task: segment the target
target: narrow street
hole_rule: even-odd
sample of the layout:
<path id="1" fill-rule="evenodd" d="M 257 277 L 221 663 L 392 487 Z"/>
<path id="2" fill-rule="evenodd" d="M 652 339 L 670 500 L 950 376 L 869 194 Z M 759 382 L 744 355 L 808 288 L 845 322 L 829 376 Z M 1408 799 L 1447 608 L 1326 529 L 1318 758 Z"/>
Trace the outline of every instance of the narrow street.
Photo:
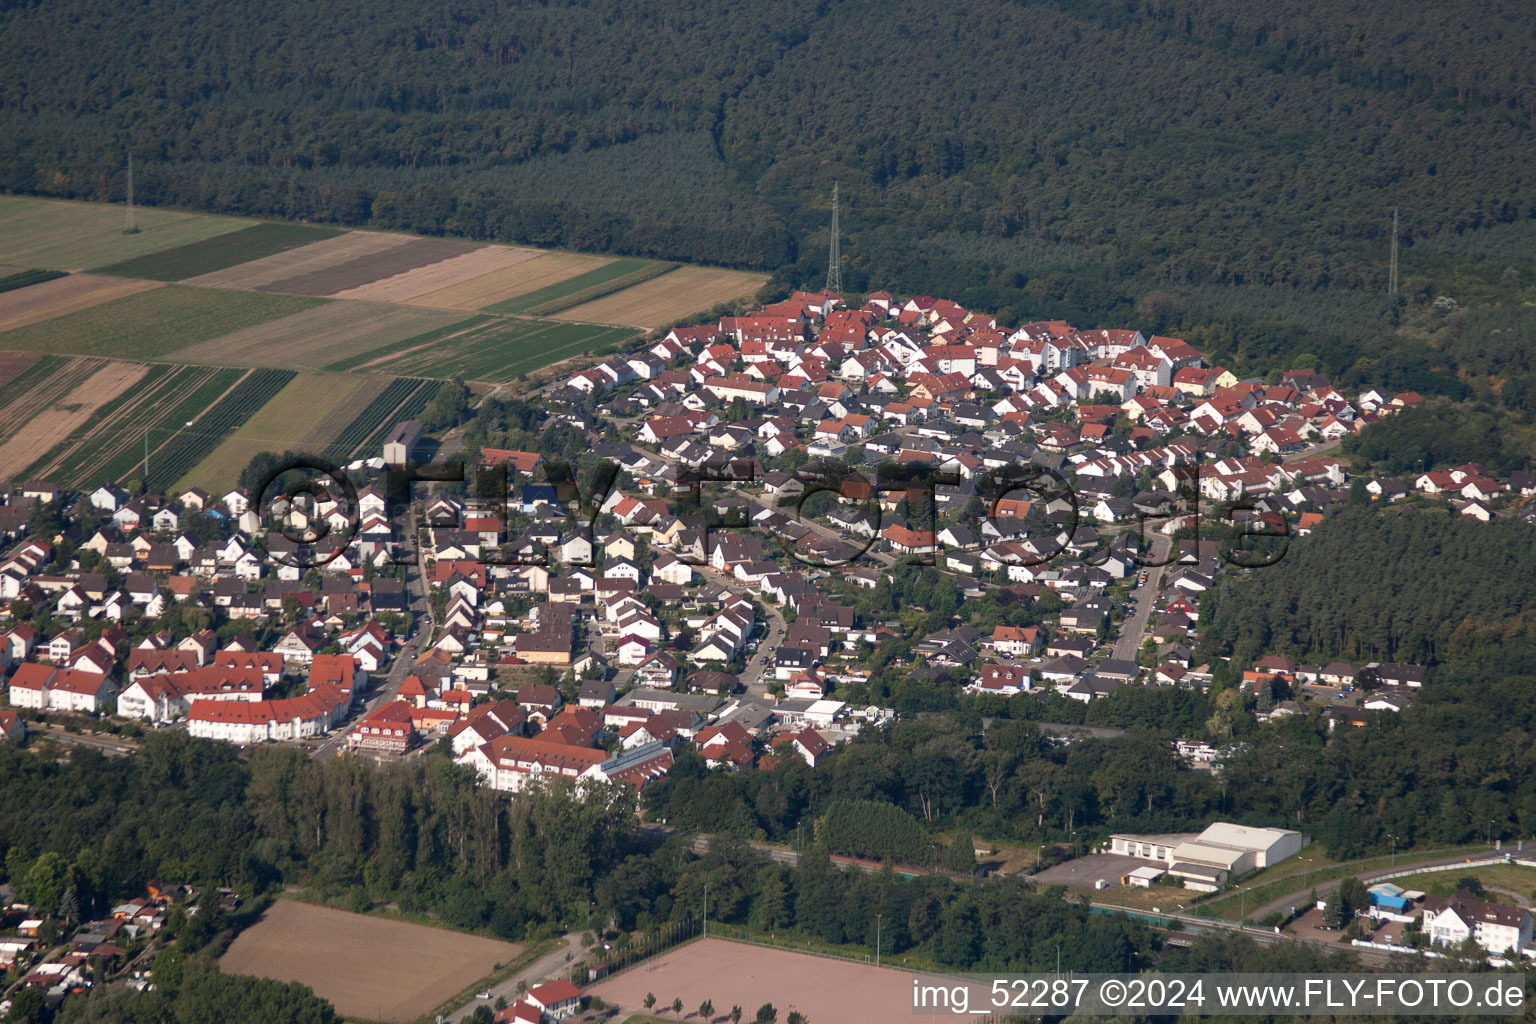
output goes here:
<path id="1" fill-rule="evenodd" d="M 424 571 L 418 563 L 407 568 L 406 589 L 409 596 L 408 606 L 413 616 L 413 626 L 410 635 L 401 639 L 401 646 L 381 680 L 375 679 L 370 696 L 366 699 L 362 708 L 347 724 L 335 731 L 312 749 L 310 756 L 315 759 L 335 755 L 345 748 L 347 736 L 358 720 L 393 698 L 410 672 L 418 653 L 432 641 L 434 626 Z M 408 520 L 411 537 L 415 535 L 417 522 L 413 511 Z"/>
<path id="2" fill-rule="evenodd" d="M 453 1024 L 466 1020 L 479 1006 L 493 1007 L 498 997 L 505 997 L 509 1005 L 516 1003 L 520 997 L 518 983 L 523 982 L 526 989 L 541 982 L 570 977 L 567 968 L 568 958 L 573 961 L 580 956 L 580 933 L 572 932 L 563 936 L 556 948 L 517 973 L 487 990 L 490 998 L 486 1000 L 475 998 L 446 1017 Z M 583 985 L 586 979 L 575 979 L 577 985 Z"/>
<path id="3" fill-rule="evenodd" d="M 1147 581 L 1132 591 L 1137 603 L 1121 624 L 1120 632 L 1113 648 L 1113 658 L 1135 662 L 1144 640 L 1146 628 L 1167 566 L 1160 564 L 1146 569 Z M 1171 538 L 1161 533 L 1153 533 L 1151 537 L 1152 561 L 1163 563 L 1173 550 Z"/>

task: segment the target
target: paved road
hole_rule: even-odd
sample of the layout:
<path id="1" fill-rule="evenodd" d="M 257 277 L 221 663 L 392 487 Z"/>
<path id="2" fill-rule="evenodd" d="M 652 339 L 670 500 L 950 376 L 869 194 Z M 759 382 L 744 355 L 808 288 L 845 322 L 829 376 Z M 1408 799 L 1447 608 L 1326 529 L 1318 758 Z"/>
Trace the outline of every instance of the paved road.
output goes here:
<path id="1" fill-rule="evenodd" d="M 410 635 L 402 639 L 402 646 L 381 681 L 375 681 L 372 694 L 365 701 L 362 709 L 349 724 L 336 731 L 311 750 L 311 757 L 318 758 L 335 755 L 345 748 L 347 736 L 358 720 L 379 706 L 393 699 L 411 670 L 417 653 L 406 646 L 414 643 L 420 648 L 429 644 L 433 635 L 434 625 L 425 577 L 419 565 L 408 567 L 406 585 L 410 597 L 409 606 L 413 616 L 413 627 Z M 413 511 L 409 520 L 410 535 L 415 537 L 416 521 Z"/>
<path id="2" fill-rule="evenodd" d="M 769 660 L 774 652 L 783 642 L 788 628 L 782 613 L 776 606 L 763 602 L 760 593 L 753 587 L 727 574 L 719 572 L 707 566 L 694 566 L 695 570 L 708 579 L 725 587 L 734 593 L 746 595 L 756 600 L 764 610 L 767 622 L 767 632 L 760 640 L 757 652 L 750 654 L 747 667 L 738 677 L 751 697 L 764 697 L 769 691 L 765 676 L 771 672 Z"/>
<path id="3" fill-rule="evenodd" d="M 1113 658 L 1135 661 L 1145 638 L 1145 631 L 1166 569 L 1166 565 L 1157 565 L 1147 569 L 1147 581 L 1132 592 L 1137 599 L 1135 610 L 1122 621 L 1120 632 L 1113 649 Z M 1152 533 L 1150 542 L 1154 562 L 1164 562 L 1172 550 L 1172 539 L 1160 533 Z"/>
<path id="4" fill-rule="evenodd" d="M 1406 869 L 1418 870 L 1462 863 L 1470 859 L 1480 860 L 1499 855 L 1490 847 L 1486 853 L 1476 852 L 1418 862 L 1405 858 L 1395 865 L 1377 869 L 1359 876 L 1366 886 L 1402 873 Z M 1337 880 L 1319 883 L 1310 881 L 1297 891 L 1252 912 L 1249 916 L 1256 919 L 1261 918 L 1273 912 L 1287 913 L 1293 906 L 1298 906 L 1307 901 L 1314 886 L 1325 892 L 1337 885 Z M 1296 878 L 1305 879 L 1314 875 L 1316 871 L 1297 874 Z M 1243 891 L 1240 886 L 1234 893 Z"/>
<path id="5" fill-rule="evenodd" d="M 448 1016 L 447 1020 L 457 1023 L 466 1019 L 480 1006 L 493 1007 L 498 997 L 505 997 L 509 1004 L 515 1004 L 519 997 L 517 986 L 520 980 L 527 987 L 546 981 L 569 977 L 567 954 L 574 960 L 580 957 L 580 933 L 574 932 L 564 936 L 556 948 L 524 969 L 489 990 L 490 1000 L 474 999 Z M 583 985 L 586 979 L 576 979 L 575 984 Z"/>

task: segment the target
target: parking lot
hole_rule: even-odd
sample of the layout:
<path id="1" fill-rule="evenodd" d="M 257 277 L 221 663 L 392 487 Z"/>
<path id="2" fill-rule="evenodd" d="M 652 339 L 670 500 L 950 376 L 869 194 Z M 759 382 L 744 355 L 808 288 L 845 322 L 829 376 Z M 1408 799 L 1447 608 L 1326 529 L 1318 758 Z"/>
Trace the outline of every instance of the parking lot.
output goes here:
<path id="1" fill-rule="evenodd" d="M 1136 868 L 1151 865 L 1165 867 L 1162 863 L 1116 854 L 1092 854 L 1055 865 L 1032 877 L 1042 885 L 1061 885 L 1092 888 L 1096 880 L 1103 879 L 1112 888 L 1120 888 L 1120 877 Z"/>

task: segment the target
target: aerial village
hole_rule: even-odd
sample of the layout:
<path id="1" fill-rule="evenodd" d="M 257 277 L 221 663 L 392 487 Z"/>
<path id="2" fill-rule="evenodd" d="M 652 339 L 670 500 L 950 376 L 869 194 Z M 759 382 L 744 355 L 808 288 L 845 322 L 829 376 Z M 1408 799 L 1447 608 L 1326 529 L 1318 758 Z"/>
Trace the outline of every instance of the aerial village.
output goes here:
<path id="1" fill-rule="evenodd" d="M 405 500 L 390 497 L 389 473 L 432 460 L 434 443 L 411 421 L 397 425 L 377 457 L 351 466 L 356 502 L 334 487 L 272 502 L 247 491 L 131 494 L 111 482 L 78 494 L 39 480 L 10 484 L 0 508 L 3 664 L 9 708 L 0 714 L 3 739 L 125 752 L 148 730 L 180 730 L 216 743 L 300 745 L 315 756 L 418 757 L 436 749 L 508 793 L 550 777 L 643 788 L 666 775 L 685 744 L 716 769 L 753 773 L 797 758 L 813 769 L 843 743 L 898 716 L 867 687 L 873 665 L 899 665 L 909 678 L 953 681 L 973 701 L 1098 700 L 1123 687 L 1209 687 L 1213 671 L 1197 657 L 1203 599 L 1225 573 L 1258 572 L 1201 525 L 1246 528 L 1259 540 L 1305 536 L 1346 502 L 1352 482 L 1337 451 L 1341 439 L 1423 400 L 1417 394 L 1344 393 L 1311 369 L 1242 380 L 1179 339 L 1048 321 L 1012 327 L 943 299 L 874 293 L 855 309 L 832 293 L 799 293 L 749 314 L 676 330 L 539 386 L 547 420 L 581 431 L 588 447 L 576 477 L 547 453 L 486 447 L 471 451 L 471 473 L 497 487 L 418 483 Z M 1271 651 L 1239 669 L 1248 710 L 1260 720 L 1318 713 L 1328 728 L 1361 728 L 1408 705 L 1433 679 L 1414 664 L 1303 664 Z M 1434 500 L 1474 519 L 1530 515 L 1536 479 L 1468 466 L 1364 483 L 1371 501 Z M 1151 837 L 1116 837 L 1117 851 L 1143 860 L 1142 882 L 1179 862 L 1186 886 L 1204 891 L 1300 847 L 1301 836 L 1227 830 L 1193 845 L 1231 857 L 1202 857 Z M 1219 771 L 1222 749 L 1203 737 L 1178 741 L 1190 771 Z M 185 894 L 154 891 L 115 918 L 134 928 Z M 961 603 L 991 596 L 1010 608 L 1009 621 L 979 629 Z M 1479 910 L 1465 901 L 1444 911 L 1470 929 Z M 1057 742 L 1072 743 L 1073 727 L 1045 724 Z M 92 935 L 109 955 L 116 928 Z"/>

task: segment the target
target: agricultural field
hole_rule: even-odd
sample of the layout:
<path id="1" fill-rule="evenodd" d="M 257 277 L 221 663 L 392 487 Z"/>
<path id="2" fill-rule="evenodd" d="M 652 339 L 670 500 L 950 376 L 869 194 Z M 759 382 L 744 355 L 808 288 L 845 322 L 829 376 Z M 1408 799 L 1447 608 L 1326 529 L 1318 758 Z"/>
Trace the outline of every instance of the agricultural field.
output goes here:
<path id="1" fill-rule="evenodd" d="M 629 329 L 553 321 L 497 318 L 465 331 L 365 364 L 366 369 L 395 374 L 447 378 L 461 375 L 465 380 L 492 383 L 504 383 L 552 363 L 584 353 L 597 354 L 611 349 L 638 333 Z"/>
<path id="2" fill-rule="evenodd" d="M 448 239 L 412 237 L 406 242 L 376 252 L 366 253 L 319 270 L 300 273 L 259 286 L 261 291 L 321 297 L 330 297 L 387 278 L 458 256 L 480 247 L 475 243 Z"/>
<path id="3" fill-rule="evenodd" d="M 127 358 L 155 359 L 194 344 L 310 308 L 317 300 L 295 297 L 136 282 L 154 289 L 0 332 L 0 348 Z M 31 288 L 0 295 L 0 316 L 7 298 L 27 295 Z M 44 289 L 70 282 L 70 277 L 31 286 Z"/>
<path id="4" fill-rule="evenodd" d="M 768 279 L 767 275 L 707 267 L 684 267 L 598 299 L 565 309 L 557 315 L 559 319 L 605 324 L 624 325 L 647 329 L 668 325 L 723 304 L 754 294 Z"/>
<path id="5" fill-rule="evenodd" d="M 442 291 L 521 264 L 540 255 L 536 250 L 491 245 L 483 247 L 335 294 L 333 298 L 399 303 L 408 302 L 420 295 Z"/>
<path id="6" fill-rule="evenodd" d="M 47 280 L 0 293 L 0 332 L 46 321 L 161 287 L 159 282 L 125 279 L 86 274 L 74 274 Z"/>
<path id="7" fill-rule="evenodd" d="M 134 211 L 138 232 L 125 235 L 125 207 L 120 204 L 88 203 L 0 195 L 0 264 L 71 271 L 93 269 L 256 225 L 252 220 L 140 207 Z"/>
<path id="8" fill-rule="evenodd" d="M 591 301 L 674 270 L 678 264 L 638 259 L 617 259 L 602 266 L 496 304 L 491 311 L 537 316 L 550 314 Z"/>
<path id="9" fill-rule="evenodd" d="M 47 479 L 69 487 L 99 484 L 105 481 L 125 482 L 143 478 L 146 445 L 152 470 L 183 429 L 197 429 L 198 419 L 246 375 L 243 370 L 154 364 L 140 381 L 113 401 L 102 405 L 90 422 L 28 469 L 25 476 Z"/>
<path id="10" fill-rule="evenodd" d="M 238 427 L 261 409 L 296 376 L 292 371 L 265 369 L 243 371 L 237 383 L 220 394 L 196 417 L 191 425 L 175 430 L 157 454 L 153 453 L 146 484 L 151 490 L 164 491 L 186 475 L 193 467 L 198 465 Z"/>
<path id="11" fill-rule="evenodd" d="M 487 274 L 461 284 L 420 295 L 411 300 L 412 304 L 469 310 L 482 309 L 493 312 L 507 312 L 499 307 L 520 297 L 603 267 L 613 261 L 612 257 L 564 253 L 544 253 L 513 267 Z"/>
<path id="12" fill-rule="evenodd" d="M 194 286 L 241 290 L 257 290 L 276 282 L 320 273 L 370 254 L 382 252 L 409 243 L 414 236 L 381 232 L 349 231 L 335 237 L 259 258 L 221 270 L 213 271 L 186 279 L 183 283 Z"/>
<path id="13" fill-rule="evenodd" d="M 0 292 L 9 291 L 54 279 L 64 276 L 64 272 L 60 271 L 34 269 L 24 269 L 14 270 L 0 266 Z"/>
<path id="14" fill-rule="evenodd" d="M 0 414 L 0 478 L 9 479 L 18 477 L 31 465 L 93 421 L 99 409 L 127 391 L 148 374 L 148 364 L 85 358 L 75 358 L 47 365 L 52 371 L 33 383 L 18 400 L 7 405 Z M 24 370 L 11 384 L 16 384 L 32 376 Z"/>
<path id="15" fill-rule="evenodd" d="M 328 454 L 336 436 L 321 436 L 319 429 L 336 407 L 348 407 L 354 392 L 371 382 L 370 378 L 355 375 L 301 374 L 290 379 L 283 388 L 251 415 L 176 483 L 178 491 L 198 485 L 213 494 L 232 487 L 252 458 L 263 451 L 301 450 L 315 454 Z M 347 425 L 349 417 L 334 424 L 337 435 Z"/>
<path id="16" fill-rule="evenodd" d="M 493 319 L 488 315 L 482 314 L 462 319 L 455 319 L 450 323 L 401 340 L 395 343 L 371 348 L 324 365 L 321 369 L 336 371 L 345 371 L 382 364 L 396 354 L 425 348 L 441 340 L 459 335 Z"/>
<path id="17" fill-rule="evenodd" d="M 278 900 L 255 925 L 238 935 L 218 963 L 224 972 L 304 983 L 333 1004 L 341 1016 L 402 1024 L 428 1013 L 444 1001 L 516 958 L 523 950 L 519 945 L 385 918 L 349 913 L 290 900 Z"/>
<path id="18" fill-rule="evenodd" d="M 39 353 L 25 352 L 0 351 L 0 388 L 2 388 L 35 364 L 43 357 Z"/>
<path id="19" fill-rule="evenodd" d="M 368 354 L 455 323 L 464 318 L 458 313 L 361 302 L 323 302 L 288 316 L 259 323 L 176 351 L 169 358 L 187 362 L 220 365 L 266 366 L 304 370 L 319 369 L 339 361 L 364 360 Z"/>
<path id="20" fill-rule="evenodd" d="M 117 276 L 173 282 L 234 266 L 342 234 L 342 229 L 290 223 L 267 222 L 101 268 L 101 272 Z"/>
<path id="21" fill-rule="evenodd" d="M 382 454 L 381 448 L 386 431 L 400 421 L 416 418 L 423 410 L 441 385 L 439 381 L 414 378 L 394 378 L 385 390 L 375 397 L 338 435 L 332 445 L 338 459 L 365 458 Z"/>

